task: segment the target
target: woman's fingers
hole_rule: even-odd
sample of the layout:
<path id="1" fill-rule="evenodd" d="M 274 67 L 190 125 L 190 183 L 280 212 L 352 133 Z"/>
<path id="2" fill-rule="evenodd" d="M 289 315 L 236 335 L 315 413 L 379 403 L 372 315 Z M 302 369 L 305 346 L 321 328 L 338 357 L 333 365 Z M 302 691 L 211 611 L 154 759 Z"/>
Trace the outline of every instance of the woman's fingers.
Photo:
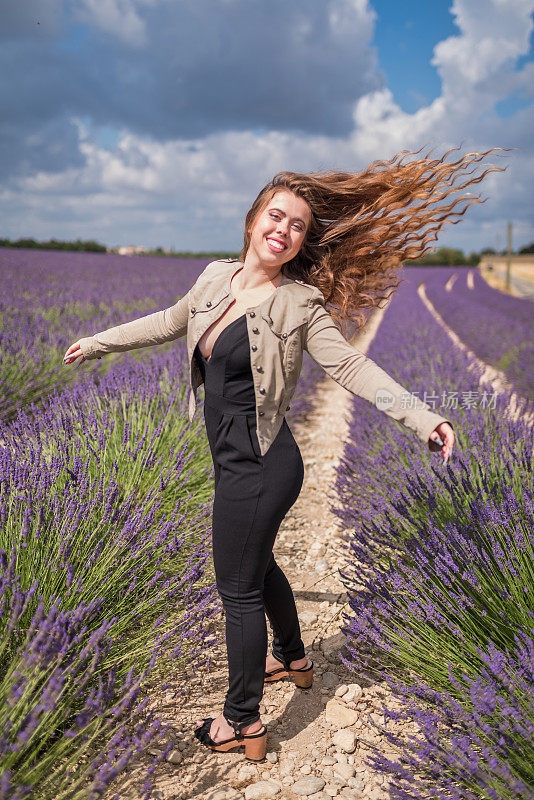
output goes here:
<path id="1" fill-rule="evenodd" d="M 442 429 L 440 433 L 441 438 L 444 443 L 441 453 L 444 461 L 446 463 L 452 452 L 453 447 L 455 438 L 453 429 L 449 424 L 443 423 L 441 427 Z"/>
<path id="2" fill-rule="evenodd" d="M 75 343 L 69 347 L 65 354 L 63 359 L 64 363 L 71 363 L 75 361 L 81 355 L 81 363 L 86 360 L 78 343 Z"/>
<path id="3" fill-rule="evenodd" d="M 452 452 L 455 439 L 454 432 L 451 426 L 447 423 L 442 423 L 437 426 L 431 434 L 430 438 L 435 441 L 439 438 L 443 443 L 443 445 L 440 452 L 444 462 L 446 463 Z"/>

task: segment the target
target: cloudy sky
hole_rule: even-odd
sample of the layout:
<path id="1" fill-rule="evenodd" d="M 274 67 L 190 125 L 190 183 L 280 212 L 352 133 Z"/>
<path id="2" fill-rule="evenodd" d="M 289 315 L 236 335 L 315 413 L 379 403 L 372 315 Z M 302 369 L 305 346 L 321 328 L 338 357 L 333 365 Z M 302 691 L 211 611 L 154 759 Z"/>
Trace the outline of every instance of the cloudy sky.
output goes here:
<path id="1" fill-rule="evenodd" d="M 446 225 L 437 243 L 475 251 L 485 246 L 505 247 L 507 219 L 513 220 L 515 248 L 534 240 L 533 202 L 534 168 L 534 60 L 531 46 L 534 0 L 230 0 L 0 0 L 0 237 L 94 238 L 108 245 L 141 244 L 196 250 L 240 248 L 244 215 L 261 187 L 279 170 L 311 171 L 320 169 L 363 170 L 371 160 L 391 158 L 397 151 L 433 145 L 439 154 L 460 144 L 464 153 L 498 146 L 518 149 L 492 161 L 508 170 L 490 175 L 476 188 L 488 201 L 471 207 L 458 225 Z"/>

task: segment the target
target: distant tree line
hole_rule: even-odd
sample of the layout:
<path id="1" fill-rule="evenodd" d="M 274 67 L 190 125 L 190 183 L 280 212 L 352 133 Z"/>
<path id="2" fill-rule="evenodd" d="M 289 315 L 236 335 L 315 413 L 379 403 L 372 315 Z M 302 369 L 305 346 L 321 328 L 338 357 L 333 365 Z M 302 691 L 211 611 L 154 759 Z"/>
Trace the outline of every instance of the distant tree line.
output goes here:
<path id="1" fill-rule="evenodd" d="M 482 254 L 472 253 L 467 257 L 461 249 L 444 247 L 440 247 L 433 253 L 428 253 L 421 258 L 404 262 L 408 265 L 425 265 L 448 266 L 457 266 L 461 265 L 472 266 L 478 265 Z"/>
<path id="2" fill-rule="evenodd" d="M 478 253 L 473 252 L 467 257 L 461 249 L 457 249 L 444 247 L 439 247 L 435 253 L 430 253 L 418 259 L 405 262 L 410 265 L 414 264 L 444 266 L 458 266 L 463 265 L 470 266 L 474 266 L 478 265 L 482 256 L 487 255 L 506 255 L 508 251 L 504 250 L 499 252 L 490 247 L 484 248 Z M 516 251 L 512 251 L 512 255 L 527 254 L 534 253 L 534 242 L 533 242 Z"/>
<path id="3" fill-rule="evenodd" d="M 516 252 L 512 251 L 512 255 L 530 254 L 534 253 L 534 242 L 533 242 L 523 247 Z M 486 248 L 480 252 L 483 255 L 507 255 L 507 251 L 503 250 L 499 252 L 492 248 Z"/>
<path id="4" fill-rule="evenodd" d="M 429 253 L 419 259 L 406 261 L 406 265 L 413 265 L 460 266 L 458 265 L 477 266 L 483 255 L 506 255 L 506 249 L 499 253 L 491 247 L 482 249 L 479 253 L 473 252 L 466 256 L 462 250 L 448 247 L 440 247 L 433 253 Z M 93 240 L 62 241 L 53 238 L 47 241 L 38 241 L 32 238 L 21 238 L 17 240 L 11 240 L 7 238 L 0 238 L 0 247 L 49 249 L 54 250 L 84 251 L 95 252 L 117 252 L 117 248 L 109 248 Z M 209 259 L 238 258 L 240 252 L 232 251 L 178 251 L 161 247 L 157 247 L 138 254 L 187 258 Z M 527 254 L 534 253 L 534 242 L 532 242 L 512 254 Z"/>
<path id="5" fill-rule="evenodd" d="M 204 259 L 208 258 L 213 260 L 227 258 L 239 258 L 239 252 L 221 251 L 184 251 L 168 250 L 161 247 L 149 249 L 145 252 L 138 255 L 163 256 L 186 258 L 200 258 Z M 117 247 L 112 250 L 117 252 Z"/>
<path id="6" fill-rule="evenodd" d="M 54 239 L 40 242 L 32 238 L 21 238 L 13 241 L 3 237 L 0 241 L 0 247 L 23 248 L 31 248 L 57 250 L 79 251 L 102 252 L 107 252 L 106 246 L 92 240 L 61 241 Z"/>

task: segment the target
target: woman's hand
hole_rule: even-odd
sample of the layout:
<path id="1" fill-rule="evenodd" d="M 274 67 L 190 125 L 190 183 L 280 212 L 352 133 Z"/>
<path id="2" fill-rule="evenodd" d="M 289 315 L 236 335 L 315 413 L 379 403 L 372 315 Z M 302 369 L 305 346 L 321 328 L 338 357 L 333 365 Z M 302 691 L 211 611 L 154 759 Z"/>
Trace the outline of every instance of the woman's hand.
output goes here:
<path id="1" fill-rule="evenodd" d="M 442 422 L 434 429 L 430 435 L 430 439 L 435 441 L 438 436 L 443 442 L 443 446 L 441 450 L 441 455 L 445 463 L 446 463 L 452 451 L 455 439 L 454 431 L 450 424 L 446 422 Z"/>
<path id="2" fill-rule="evenodd" d="M 78 342 L 76 342 L 69 347 L 64 356 L 63 361 L 65 364 L 74 362 L 81 355 L 81 359 L 80 363 L 82 363 L 86 360 L 83 354 L 80 346 Z"/>

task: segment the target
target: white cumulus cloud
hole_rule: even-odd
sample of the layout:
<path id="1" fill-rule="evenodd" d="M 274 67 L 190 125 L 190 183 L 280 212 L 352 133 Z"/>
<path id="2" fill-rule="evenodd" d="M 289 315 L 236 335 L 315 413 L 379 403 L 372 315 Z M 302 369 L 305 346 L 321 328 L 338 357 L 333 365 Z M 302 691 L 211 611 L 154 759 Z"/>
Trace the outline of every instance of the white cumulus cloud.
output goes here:
<path id="1" fill-rule="evenodd" d="M 172 245 L 185 249 L 235 249 L 241 246 L 243 217 L 260 188 L 279 170 L 310 171 L 329 168 L 359 171 L 374 159 L 386 159 L 402 149 L 415 150 L 426 144 L 435 147 L 434 155 L 461 144 L 463 153 L 490 149 L 497 146 L 515 148 L 502 162 L 496 156 L 491 162 L 507 167 L 506 173 L 495 173 L 471 190 L 489 198 L 485 204 L 471 207 L 458 225 L 446 226 L 438 244 L 449 244 L 469 250 L 495 244 L 495 230 L 504 230 L 508 218 L 513 219 L 516 244 L 534 240 L 531 187 L 534 182 L 533 103 L 502 119 L 495 105 L 520 92 L 525 99 L 532 95 L 534 64 L 517 65 L 518 59 L 528 53 L 534 3 L 529 0 L 454 0 L 451 7 L 459 32 L 435 45 L 432 61 L 441 79 L 441 95 L 412 113 L 404 112 L 377 73 L 373 88 L 353 98 L 351 131 L 337 134 L 276 129 L 216 130 L 209 134 L 156 138 L 122 127 L 116 147 L 103 147 L 83 120 L 75 115 L 69 120 L 77 131 L 81 163 L 52 173 L 42 169 L 12 180 L 0 195 L 0 209 L 12 235 L 96 237 L 110 244 L 133 243 Z M 154 4 L 149 0 L 78 0 L 79 13 L 91 17 L 94 23 L 137 46 L 147 32 L 141 7 Z M 337 37 L 356 37 L 358 22 L 368 26 L 362 41 L 368 41 L 376 13 L 367 0 L 330 0 L 329 25 Z M 38 209 L 52 200 L 59 226 L 51 231 L 49 216 L 39 218 Z M 32 231 L 19 212 L 25 202 L 31 209 Z M 300 15 L 298 35 L 305 38 L 313 34 Z M 225 0 L 224 6 L 239 5 L 238 0 Z M 276 103 L 276 85 L 271 94 Z"/>

